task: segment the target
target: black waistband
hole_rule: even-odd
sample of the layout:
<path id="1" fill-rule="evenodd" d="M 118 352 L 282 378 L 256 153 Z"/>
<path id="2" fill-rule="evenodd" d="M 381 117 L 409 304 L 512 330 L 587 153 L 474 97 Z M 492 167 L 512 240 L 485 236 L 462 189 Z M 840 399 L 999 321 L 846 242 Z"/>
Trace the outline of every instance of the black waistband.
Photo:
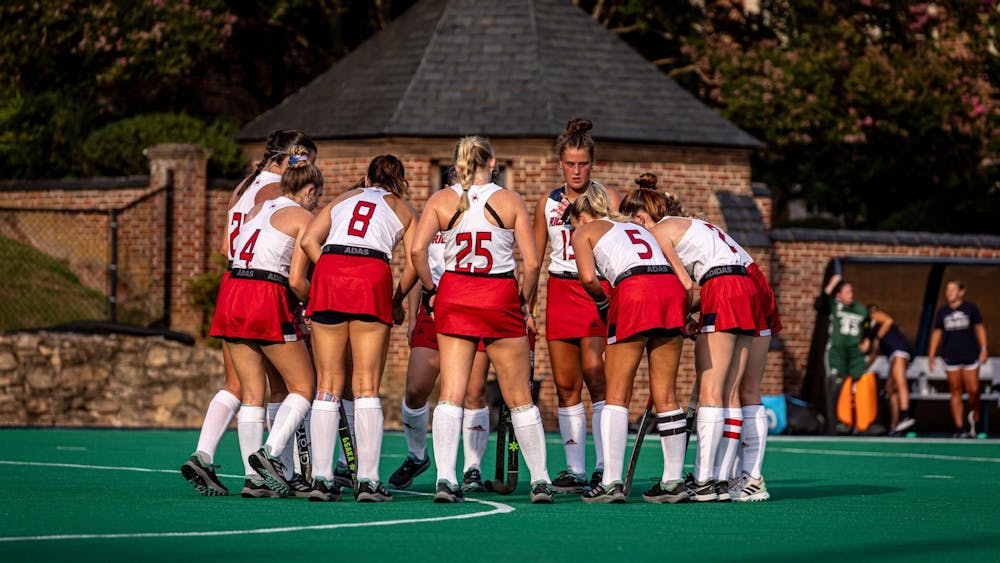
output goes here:
<path id="1" fill-rule="evenodd" d="M 574 272 L 553 272 L 549 271 L 549 276 L 561 279 L 575 280 L 579 280 L 579 274 Z M 602 275 L 598 274 L 597 277 L 598 280 L 605 281 L 605 279 Z"/>
<path id="2" fill-rule="evenodd" d="M 231 259 L 227 261 L 227 270 L 232 270 L 234 261 Z"/>
<path id="3" fill-rule="evenodd" d="M 289 282 L 286 276 L 273 272 L 264 270 L 235 268 L 230 271 L 230 277 L 238 279 L 249 279 L 273 282 L 288 287 Z"/>
<path id="4" fill-rule="evenodd" d="M 378 250 L 368 248 L 335 244 L 322 246 L 322 254 L 336 254 L 374 258 L 380 259 L 386 262 L 391 262 L 390 256 L 383 252 Z"/>
<path id="5" fill-rule="evenodd" d="M 669 265 L 644 265 L 631 268 L 620 274 L 615 281 L 616 286 L 622 282 L 625 279 L 632 276 L 642 274 L 672 274 L 674 273 L 672 269 Z"/>
<path id="6" fill-rule="evenodd" d="M 515 272 L 513 271 L 498 273 L 485 273 L 463 272 L 448 270 L 444 273 L 452 274 L 456 274 L 465 276 L 489 278 L 515 278 Z"/>
<path id="7" fill-rule="evenodd" d="M 739 265 L 726 265 L 724 266 L 717 266 L 710 269 L 705 273 L 699 281 L 699 285 L 704 286 L 706 282 L 716 277 L 727 275 L 734 275 L 747 276 L 748 272 L 745 266 Z"/>

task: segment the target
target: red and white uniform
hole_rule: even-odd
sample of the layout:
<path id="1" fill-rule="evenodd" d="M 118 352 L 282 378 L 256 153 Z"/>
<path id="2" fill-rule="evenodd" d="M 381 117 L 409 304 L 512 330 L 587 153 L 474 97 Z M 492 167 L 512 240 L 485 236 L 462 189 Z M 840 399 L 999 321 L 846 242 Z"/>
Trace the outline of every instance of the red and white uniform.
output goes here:
<path id="1" fill-rule="evenodd" d="M 298 302 L 290 294 L 288 278 L 295 239 L 276 229 L 271 223 L 272 216 L 279 211 L 299 204 L 283 196 L 265 202 L 257 216 L 243 223 L 237 236 L 231 243 L 236 250 L 228 281 L 221 286 L 210 333 L 213 336 L 271 342 L 287 342 L 300 340 L 291 305 Z"/>
<path id="2" fill-rule="evenodd" d="M 545 313 L 546 339 L 551 340 L 575 339 L 585 337 L 606 337 L 607 327 L 600 318 L 593 304 L 593 300 L 579 282 L 579 277 L 572 246 L 572 231 L 567 229 L 558 210 L 566 191 L 566 185 L 551 192 L 546 200 L 544 209 L 551 249 Z M 610 286 L 607 281 L 601 280 L 602 286 L 606 293 L 610 293 Z"/>
<path id="3" fill-rule="evenodd" d="M 726 233 L 712 224 L 694 218 L 675 249 L 680 260 L 693 279 L 701 285 L 701 332 L 720 332 L 725 331 L 756 335 L 767 335 L 781 328 L 770 287 L 748 253 Z"/>
<path id="4" fill-rule="evenodd" d="M 227 258 L 231 263 L 236 254 L 235 240 L 239 233 L 246 216 L 255 206 L 255 200 L 257 195 L 264 186 L 281 182 L 281 175 L 266 171 L 261 171 L 250 185 L 238 199 L 236 203 L 228 211 L 227 220 L 229 251 Z"/>
<path id="5" fill-rule="evenodd" d="M 653 235 L 640 226 L 630 223 L 620 223 L 603 217 L 602 221 L 612 223 L 612 228 L 601 237 L 594 246 L 594 255 L 597 271 L 610 281 L 611 286 L 607 341 L 609 345 L 644 332 L 660 330 L 681 332 L 686 318 L 686 290 L 673 272 Z"/>
<path id="6" fill-rule="evenodd" d="M 491 213 L 487 203 L 490 196 L 503 188 L 493 183 L 471 187 L 468 192 L 470 207 L 461 215 L 461 220 L 449 230 L 442 231 L 445 243 L 445 271 L 440 281 L 435 302 L 435 320 L 437 332 L 443 334 L 484 338 L 513 338 L 527 335 L 518 286 L 515 278 L 514 241 L 513 230 L 492 224 L 486 217 Z M 457 184 L 449 187 L 461 196 L 461 186 Z"/>
<path id="7" fill-rule="evenodd" d="M 331 228 L 323 247 L 323 252 L 314 270 L 307 311 L 310 316 L 317 312 L 328 311 L 355 316 L 373 317 L 384 324 L 392 325 L 392 284 L 390 262 L 393 250 L 401 239 L 404 228 L 392 208 L 384 199 L 389 192 L 379 187 L 361 188 L 360 193 L 337 204 L 331 210 Z"/>

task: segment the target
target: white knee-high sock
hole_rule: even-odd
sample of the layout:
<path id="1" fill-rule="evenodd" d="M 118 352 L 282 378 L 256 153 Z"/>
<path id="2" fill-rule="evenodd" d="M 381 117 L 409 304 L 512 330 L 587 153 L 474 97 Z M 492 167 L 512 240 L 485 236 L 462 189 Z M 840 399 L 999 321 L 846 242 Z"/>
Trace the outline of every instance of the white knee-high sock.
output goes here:
<path id="1" fill-rule="evenodd" d="M 464 464 L 463 473 L 473 468 L 481 469 L 482 459 L 485 453 L 490 431 L 490 412 L 488 406 L 481 409 L 464 409 L 463 424 L 463 442 Z"/>
<path id="2" fill-rule="evenodd" d="M 283 450 L 281 454 L 277 454 L 286 470 L 284 477 L 287 479 L 291 478 L 294 473 L 294 458 L 293 451 L 287 447 L 292 444 L 291 437 Z M 275 421 L 279 410 L 282 404 L 281 402 L 269 402 L 267 405 L 267 421 L 268 439 L 264 442 L 268 444 L 269 438 L 275 427 Z"/>
<path id="3" fill-rule="evenodd" d="M 333 466 L 335 446 L 337 442 L 339 420 L 340 416 L 339 410 L 340 400 L 335 397 L 332 401 L 318 400 L 313 400 L 310 427 L 312 453 L 313 479 L 324 479 L 331 482 L 334 475 Z"/>
<path id="4" fill-rule="evenodd" d="M 402 404 L 402 422 L 404 426 L 404 433 L 407 443 L 408 453 L 420 460 L 426 459 L 427 435 L 427 429 L 430 418 L 430 411 L 429 407 L 426 403 L 422 406 L 416 409 L 412 409 L 407 406 L 404 401 Z"/>
<path id="5" fill-rule="evenodd" d="M 595 457 L 595 470 L 603 470 L 604 466 L 603 437 L 603 433 L 601 430 L 601 420 L 602 412 L 605 406 L 605 401 L 599 401 L 592 404 L 592 432 L 594 441 Z"/>
<path id="6" fill-rule="evenodd" d="M 743 443 L 741 468 L 743 473 L 747 473 L 754 478 L 761 478 L 762 466 L 768 432 L 768 419 L 765 407 L 761 404 L 742 406 L 744 421 L 742 443 Z"/>
<path id="7" fill-rule="evenodd" d="M 375 482 L 379 481 L 379 467 L 384 427 L 384 418 L 380 397 L 363 397 L 355 400 L 355 415 L 356 447 L 358 451 L 358 480 L 366 479 Z"/>
<path id="8" fill-rule="evenodd" d="M 663 473 L 660 481 L 664 483 L 682 479 L 686 443 L 687 439 L 685 412 L 681 409 L 678 409 L 657 414 L 657 426 L 661 439 L 661 448 L 663 455 Z"/>
<path id="9" fill-rule="evenodd" d="M 605 465 L 602 481 L 602 485 L 608 486 L 615 482 L 622 482 L 623 478 L 624 459 L 628 430 L 628 410 L 625 406 L 611 405 L 606 405 L 603 410 L 601 418 L 601 432 L 604 438 L 603 444 Z"/>
<path id="10" fill-rule="evenodd" d="M 261 448 L 263 441 L 265 414 L 265 408 L 247 405 L 241 405 L 237 418 L 238 436 L 240 445 L 240 449 L 246 476 L 257 478 L 257 473 L 249 464 L 248 457 Z"/>
<path id="11" fill-rule="evenodd" d="M 697 413 L 697 423 L 698 443 L 694 469 L 694 477 L 700 484 L 713 479 L 714 461 L 722 435 L 724 418 L 722 407 L 714 406 L 701 406 Z"/>
<path id="12" fill-rule="evenodd" d="M 214 458 L 218 445 L 240 407 L 240 399 L 226 390 L 219 390 L 210 402 L 202 425 L 196 450 L 205 462 L 210 464 L 214 462 Z"/>
<path id="13" fill-rule="evenodd" d="M 311 407 L 310 401 L 303 396 L 293 393 L 289 393 L 278 409 L 265 446 L 271 454 L 277 456 L 283 456 L 286 451 L 294 455 L 294 448 L 289 446 L 292 442 L 296 430 L 305 418 Z M 291 462 L 286 467 L 292 467 Z"/>
<path id="14" fill-rule="evenodd" d="M 355 402 L 350 400 L 341 400 L 347 420 L 351 435 L 356 437 L 355 426 L 355 417 L 354 408 Z M 340 450 L 338 461 L 340 465 L 346 466 L 347 462 L 345 454 L 342 448 Z"/>
<path id="15" fill-rule="evenodd" d="M 463 413 L 462 407 L 448 403 L 440 403 L 435 407 L 432 422 L 432 438 L 435 461 L 437 468 L 437 481 L 445 480 L 452 485 L 459 485 L 456 473 L 456 464 L 459 442 L 461 438 Z"/>
<path id="16" fill-rule="evenodd" d="M 567 470 L 577 474 L 586 474 L 586 416 L 583 402 L 579 404 L 558 408 L 558 419 L 566 460 Z"/>
<path id="17" fill-rule="evenodd" d="M 729 481 L 736 456 L 739 450 L 742 431 L 743 417 L 741 408 L 723 408 L 724 420 L 723 431 L 716 457 L 713 472 L 713 478 L 717 481 Z"/>
<path id="18" fill-rule="evenodd" d="M 547 483 L 551 483 L 546 464 L 546 448 L 544 432 L 541 420 L 540 412 L 536 406 L 532 404 L 528 408 L 518 407 L 512 409 L 511 416 L 512 425 L 519 443 L 521 452 L 529 469 L 531 483 L 542 481 Z"/>

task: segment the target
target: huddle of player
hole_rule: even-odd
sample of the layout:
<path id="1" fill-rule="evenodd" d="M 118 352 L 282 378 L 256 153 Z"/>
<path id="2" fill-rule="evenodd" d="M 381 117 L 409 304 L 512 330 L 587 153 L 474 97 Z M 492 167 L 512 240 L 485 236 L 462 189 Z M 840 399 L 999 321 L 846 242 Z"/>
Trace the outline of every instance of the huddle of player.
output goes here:
<path id="1" fill-rule="evenodd" d="M 235 415 L 246 476 L 243 497 L 304 496 L 316 501 L 336 501 L 349 486 L 358 502 L 381 502 L 393 499 L 378 471 L 384 421 L 379 394 L 391 327 L 405 320 L 404 300 L 418 282 L 422 287 L 409 305 L 411 357 L 403 413 L 409 455 L 388 481 L 391 488 L 404 489 L 431 464 L 426 447 L 427 399 L 439 373 L 440 393 L 431 424 L 437 479 L 434 502 L 462 502 L 466 493 L 483 490 L 480 467 L 490 422 L 482 397 L 487 367 L 492 363 L 530 478 L 533 503 L 553 503 L 554 492 L 579 493 L 586 503 L 624 503 L 623 472 L 632 384 L 643 354 L 649 359 L 649 384 L 664 456 L 663 478 L 642 496 L 650 502 L 767 500 L 768 494 L 761 470 L 768 424 L 759 392 L 771 336 L 781 328 L 770 286 L 748 253 L 719 228 L 686 215 L 675 197 L 656 190 L 656 177 L 645 173 L 624 197 L 590 179 L 595 156 L 589 120 L 571 120 L 555 146 L 565 184 L 539 198 L 533 217 L 520 195 L 491 182 L 498 165 L 488 140 L 466 136 L 456 143 L 452 182 L 430 197 L 419 216 L 407 200 L 408 187 L 402 162 L 392 154 L 374 157 L 363 180 L 312 215 L 324 188 L 313 141 L 296 131 L 272 132 L 257 170 L 233 191 L 224 249 L 232 262 L 222 283 L 210 335 L 223 338 L 228 381 L 210 403 L 196 450 L 180 471 L 204 495 L 229 494 L 215 473 L 215 449 Z M 536 292 L 546 241 L 551 247 L 544 327 L 557 393 L 566 467 L 553 481 L 548 474 L 544 430 L 530 391 L 529 334 L 536 332 Z M 682 477 L 688 431 L 674 386 L 685 335 L 695 338 L 698 446 L 693 474 Z M 356 471 L 335 468 L 334 451 L 343 415 L 353 429 Z M 294 444 L 299 426 L 307 429 L 312 478 L 294 473 Z M 586 457 L 587 420 L 581 395 L 586 383 L 592 403 L 596 466 L 588 479 Z M 389 262 L 401 241 L 406 265 L 394 289 Z M 458 444 L 465 440 L 465 467 L 460 481 L 456 469 Z"/>

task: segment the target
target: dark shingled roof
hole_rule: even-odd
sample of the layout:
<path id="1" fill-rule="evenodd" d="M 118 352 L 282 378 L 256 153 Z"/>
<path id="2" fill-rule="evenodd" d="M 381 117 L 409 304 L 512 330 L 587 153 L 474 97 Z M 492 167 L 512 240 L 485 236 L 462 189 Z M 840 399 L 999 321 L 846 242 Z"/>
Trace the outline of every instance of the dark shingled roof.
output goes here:
<path id="1" fill-rule="evenodd" d="M 791 229 L 776 229 L 771 232 L 771 240 L 790 242 L 825 242 L 858 243 L 912 246 L 976 247 L 983 248 L 993 248 L 1000 247 L 1000 236 L 984 234 L 957 234 L 899 231 L 860 231 L 793 228 Z"/>
<path id="2" fill-rule="evenodd" d="M 301 129 L 317 139 L 394 136 L 457 136 L 473 134 L 500 137 L 553 137 L 563 130 L 569 118 L 585 117 L 595 122 L 594 137 L 606 140 L 755 148 L 763 145 L 696 99 L 625 43 L 567 0 L 423 0 L 291 97 L 246 125 L 236 136 L 243 141 L 263 140 L 273 129 Z"/>
<path id="3" fill-rule="evenodd" d="M 752 196 L 748 195 L 735 194 L 730 192 L 716 192 L 716 196 L 726 225 L 726 231 L 737 242 L 742 246 L 762 248 L 771 247 L 771 241 L 765 229 L 762 216 Z"/>

